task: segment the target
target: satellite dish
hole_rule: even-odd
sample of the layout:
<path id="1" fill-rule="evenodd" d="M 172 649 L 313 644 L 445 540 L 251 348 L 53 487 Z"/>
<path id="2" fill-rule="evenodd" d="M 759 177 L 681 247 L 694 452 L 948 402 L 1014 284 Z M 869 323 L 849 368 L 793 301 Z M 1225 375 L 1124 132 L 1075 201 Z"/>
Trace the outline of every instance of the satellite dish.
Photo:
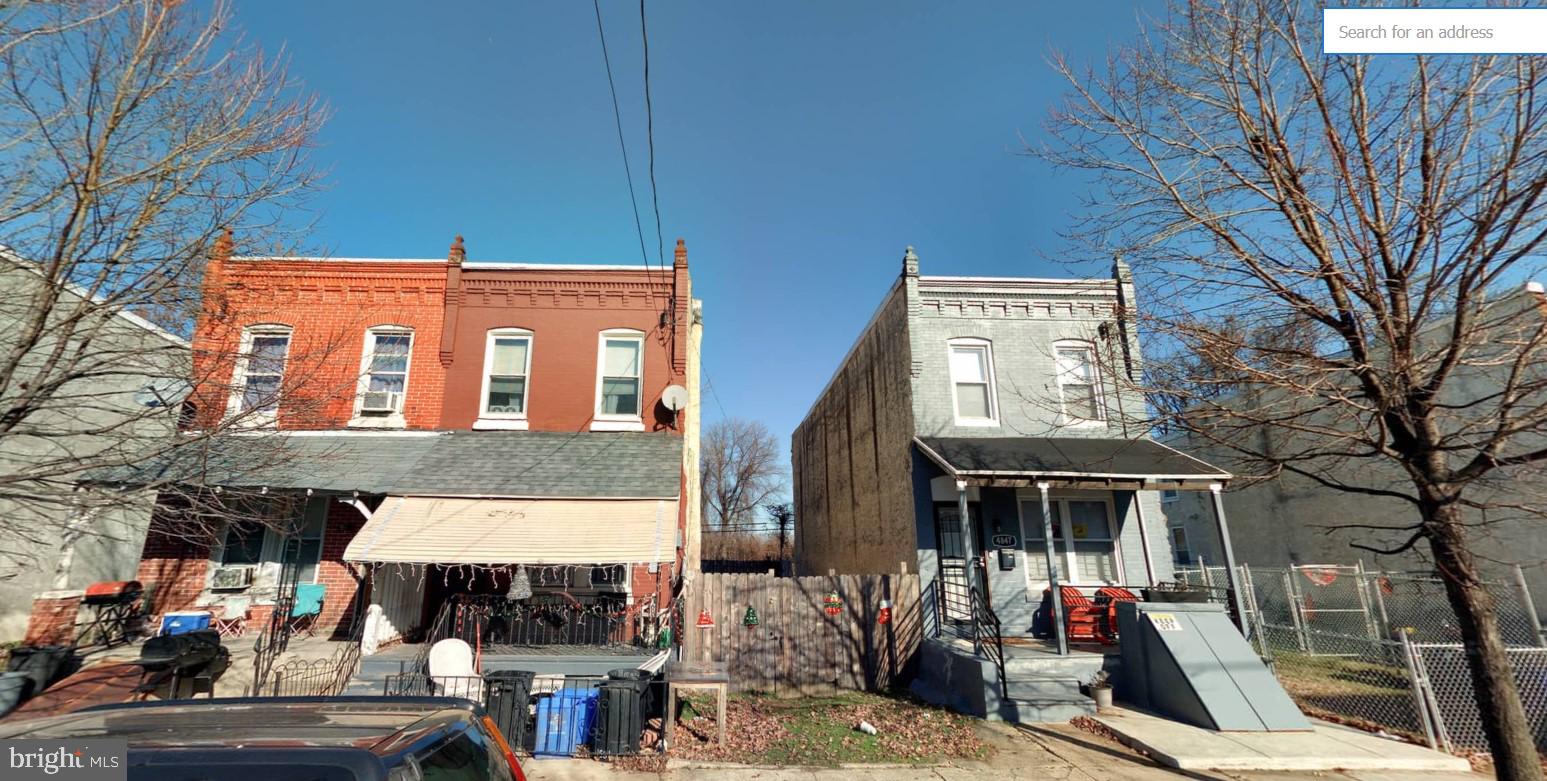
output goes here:
<path id="1" fill-rule="evenodd" d="M 680 385 L 673 384 L 663 390 L 660 401 L 663 406 L 674 412 L 682 411 L 688 405 L 688 391 Z"/>
<path id="2" fill-rule="evenodd" d="M 158 378 L 147 381 L 134 395 L 134 399 L 137 404 L 149 408 L 163 408 L 178 405 L 191 393 L 192 387 L 188 381 L 180 378 Z"/>

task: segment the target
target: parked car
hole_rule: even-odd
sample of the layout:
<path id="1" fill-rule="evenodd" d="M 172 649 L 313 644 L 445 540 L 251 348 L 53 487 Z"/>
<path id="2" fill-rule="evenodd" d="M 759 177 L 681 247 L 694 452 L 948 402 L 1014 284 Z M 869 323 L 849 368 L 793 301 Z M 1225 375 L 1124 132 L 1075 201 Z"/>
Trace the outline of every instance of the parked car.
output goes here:
<path id="1" fill-rule="evenodd" d="M 0 738 L 43 739 L 119 738 L 128 740 L 128 778 L 132 781 L 199 781 L 212 778 L 241 781 L 525 781 L 524 773 L 506 740 L 481 706 L 467 700 L 439 697 L 347 696 L 341 697 L 236 698 L 163 701 L 101 706 L 45 719 L 0 723 Z"/>

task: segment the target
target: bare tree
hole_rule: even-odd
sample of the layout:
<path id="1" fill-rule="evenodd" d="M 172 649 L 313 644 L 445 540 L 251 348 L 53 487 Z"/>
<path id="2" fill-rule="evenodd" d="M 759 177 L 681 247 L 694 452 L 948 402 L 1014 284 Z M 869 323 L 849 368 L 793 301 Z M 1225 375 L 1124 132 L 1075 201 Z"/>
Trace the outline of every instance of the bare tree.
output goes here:
<path id="1" fill-rule="evenodd" d="M 1141 323 L 1148 332 L 1148 386 L 1172 425 L 1252 459 L 1265 473 L 1290 472 L 1333 490 L 1385 497 L 1412 512 L 1387 551 L 1425 546 L 1444 580 L 1468 653 L 1477 701 L 1501 779 L 1541 779 L 1542 770 L 1471 539 L 1478 525 L 1500 510 L 1538 520 L 1546 504 L 1491 489 L 1488 480 L 1509 480 L 1547 458 L 1547 381 L 1542 370 L 1547 323 L 1540 294 L 1505 293 L 1539 270 L 1547 222 L 1547 108 L 1543 57 L 1370 57 L 1321 55 L 1320 4 L 1290 0 L 1193 0 L 1173 3 L 1133 44 L 1117 48 L 1101 68 L 1078 68 L 1059 55 L 1052 60 L 1073 88 L 1070 99 L 1051 115 L 1049 145 L 1029 151 L 1092 175 L 1098 189 L 1073 238 L 1132 259 L 1145 301 Z"/>
<path id="2" fill-rule="evenodd" d="M 776 439 L 763 423 L 728 417 L 708 427 L 703 435 L 701 465 L 705 525 L 707 530 L 719 532 L 750 531 L 759 523 L 756 517 L 759 508 L 784 491 L 786 474 Z"/>
<path id="3" fill-rule="evenodd" d="M 774 502 L 763 505 L 774 527 L 774 532 L 778 540 L 778 557 L 781 562 L 788 560 L 791 548 L 792 536 L 795 526 L 795 517 L 794 506 L 793 502 Z"/>
<path id="4" fill-rule="evenodd" d="M 122 533 L 96 522 L 104 511 L 136 505 L 141 512 L 157 493 L 193 482 L 216 434 L 253 423 L 246 414 L 224 416 L 213 426 L 175 436 L 190 388 L 227 385 L 234 355 L 191 357 L 188 341 L 196 320 L 217 329 L 224 314 L 201 297 L 202 272 L 212 252 L 231 253 L 233 226 L 250 246 L 281 247 L 305 232 L 292 215 L 318 181 L 306 155 L 325 114 L 314 99 L 297 91 L 282 67 L 232 35 L 225 3 L 203 6 L 166 0 L 87 0 L 65 3 L 22 3 L 0 5 L 0 318 L 0 503 L 0 536 L 8 540 L 0 570 L 33 567 L 28 551 L 67 548 L 83 535 Z M 146 491 L 81 491 L 83 476 L 171 459 L 182 464 L 178 480 L 147 478 Z M 209 494 L 189 489 L 182 504 L 195 509 Z M 300 385 L 304 372 L 288 373 L 286 386 Z"/>

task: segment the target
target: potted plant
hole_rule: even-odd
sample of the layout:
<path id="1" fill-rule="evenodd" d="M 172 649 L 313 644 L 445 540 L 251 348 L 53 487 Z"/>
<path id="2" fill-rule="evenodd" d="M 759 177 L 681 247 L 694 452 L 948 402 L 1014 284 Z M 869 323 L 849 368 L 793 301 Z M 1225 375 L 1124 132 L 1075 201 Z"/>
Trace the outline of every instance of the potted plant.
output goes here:
<path id="1" fill-rule="evenodd" d="M 1141 589 L 1141 595 L 1144 601 L 1148 602 L 1177 603 L 1199 603 L 1211 601 L 1208 589 L 1202 586 L 1195 586 L 1178 581 L 1157 583 L 1153 586 Z"/>
<path id="2" fill-rule="evenodd" d="M 1108 671 L 1103 669 L 1096 672 L 1088 685 L 1088 689 L 1096 704 L 1098 710 L 1109 709 L 1113 707 L 1113 692 Z"/>

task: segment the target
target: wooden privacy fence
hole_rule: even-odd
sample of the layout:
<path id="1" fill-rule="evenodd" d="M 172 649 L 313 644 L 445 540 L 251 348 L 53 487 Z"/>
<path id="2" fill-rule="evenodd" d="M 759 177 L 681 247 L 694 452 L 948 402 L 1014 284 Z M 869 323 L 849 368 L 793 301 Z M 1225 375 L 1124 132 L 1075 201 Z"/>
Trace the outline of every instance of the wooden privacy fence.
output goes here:
<path id="1" fill-rule="evenodd" d="M 875 690 L 904 683 L 922 635 L 919 575 L 911 574 L 820 576 L 781 579 L 765 574 L 700 574 L 690 587 L 683 615 L 684 651 L 685 660 L 725 662 L 733 690 L 774 693 L 783 696 L 830 694 L 842 690 Z M 714 625 L 705 629 L 697 625 L 705 610 Z M 883 623 L 883 603 L 891 603 L 888 619 Z"/>

